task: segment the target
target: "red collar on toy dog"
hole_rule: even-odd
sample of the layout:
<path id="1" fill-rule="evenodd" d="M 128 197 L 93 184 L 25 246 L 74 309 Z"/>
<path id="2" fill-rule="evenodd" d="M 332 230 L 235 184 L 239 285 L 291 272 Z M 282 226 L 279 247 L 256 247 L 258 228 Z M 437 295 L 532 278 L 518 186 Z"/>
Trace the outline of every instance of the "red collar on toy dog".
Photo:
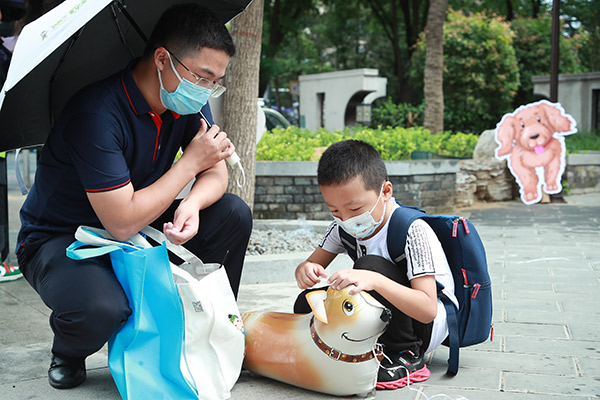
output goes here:
<path id="1" fill-rule="evenodd" d="M 374 350 L 362 354 L 354 355 L 349 355 L 344 353 L 325 344 L 319 336 L 314 326 L 314 316 L 310 322 L 310 328 L 311 336 L 313 340 L 317 347 L 331 358 L 335 360 L 347 362 L 354 363 L 372 360 L 375 356 Z"/>

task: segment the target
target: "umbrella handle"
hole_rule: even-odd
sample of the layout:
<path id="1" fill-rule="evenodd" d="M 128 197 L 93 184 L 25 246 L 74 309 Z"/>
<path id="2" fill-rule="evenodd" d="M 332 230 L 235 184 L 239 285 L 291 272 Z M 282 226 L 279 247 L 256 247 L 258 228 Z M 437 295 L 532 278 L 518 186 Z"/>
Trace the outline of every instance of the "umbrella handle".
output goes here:
<path id="1" fill-rule="evenodd" d="M 241 188 L 241 187 L 245 186 L 246 182 L 245 172 L 241 163 L 240 157 L 235 152 L 230 156 L 226 160 L 232 168 L 237 165 L 241 172 L 242 181 L 238 176 L 237 182 L 237 186 Z M 204 120 L 207 125 L 208 130 L 212 127 L 212 125 L 200 110 L 198 113 L 200 117 Z"/>

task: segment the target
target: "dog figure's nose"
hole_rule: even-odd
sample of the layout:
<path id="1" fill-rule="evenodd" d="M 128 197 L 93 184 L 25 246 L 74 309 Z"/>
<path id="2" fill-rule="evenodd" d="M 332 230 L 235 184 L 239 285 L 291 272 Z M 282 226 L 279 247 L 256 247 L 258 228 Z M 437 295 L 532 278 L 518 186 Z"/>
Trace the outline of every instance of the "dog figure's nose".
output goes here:
<path id="1" fill-rule="evenodd" d="M 388 322 L 390 319 L 391 321 L 392 316 L 391 311 L 386 308 L 384 308 L 380 317 L 380 319 L 384 322 Z"/>
<path id="2" fill-rule="evenodd" d="M 538 134 L 533 134 L 535 135 L 531 135 L 530 138 L 531 139 L 535 140 L 536 139 L 541 135 Z"/>

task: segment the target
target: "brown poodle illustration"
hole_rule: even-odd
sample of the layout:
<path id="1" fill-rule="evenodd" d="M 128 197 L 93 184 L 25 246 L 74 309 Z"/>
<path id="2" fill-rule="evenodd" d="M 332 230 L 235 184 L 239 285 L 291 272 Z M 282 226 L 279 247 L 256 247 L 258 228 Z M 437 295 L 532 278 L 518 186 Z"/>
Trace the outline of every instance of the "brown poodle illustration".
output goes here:
<path id="1" fill-rule="evenodd" d="M 542 197 L 542 183 L 546 193 L 551 194 L 559 193 L 562 189 L 561 180 L 566 164 L 565 159 L 566 150 L 564 136 L 576 132 L 576 123 L 571 116 L 567 114 L 559 103 L 553 103 L 543 100 L 517 108 L 513 113 L 506 114 L 497 125 L 495 132 L 495 139 L 500 145 L 496 150 L 496 158 L 500 160 L 506 159 L 510 170 L 520 187 L 521 200 L 526 204 L 532 204 L 540 201 Z"/>

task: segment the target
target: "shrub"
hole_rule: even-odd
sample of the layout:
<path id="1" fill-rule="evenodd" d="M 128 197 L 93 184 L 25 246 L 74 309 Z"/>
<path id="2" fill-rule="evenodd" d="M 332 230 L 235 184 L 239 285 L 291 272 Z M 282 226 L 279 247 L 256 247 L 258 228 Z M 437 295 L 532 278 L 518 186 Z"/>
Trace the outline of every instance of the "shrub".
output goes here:
<path id="1" fill-rule="evenodd" d="M 568 153 L 573 153 L 589 151 L 600 151 L 600 131 L 593 132 L 578 132 L 575 134 L 569 135 L 565 137 L 565 141 L 566 147 Z"/>
<path id="2" fill-rule="evenodd" d="M 375 147 L 379 152 L 384 160 L 409 160 L 412 152 L 416 150 L 426 151 L 450 157 L 471 157 L 478 139 L 478 135 L 460 133 L 454 134 L 448 132 L 433 134 L 421 127 L 407 128 L 359 128 L 352 130 L 347 128 L 343 131 L 330 132 L 326 130 L 311 131 L 292 126 L 286 129 L 278 128 L 264 134 L 257 147 L 257 161 L 303 161 L 316 160 L 324 148 L 336 142 L 347 139 L 353 139 L 365 141 Z"/>
<path id="3" fill-rule="evenodd" d="M 414 106 L 408 103 L 394 104 L 390 96 L 384 100 L 376 101 L 372 109 L 371 128 L 384 127 L 402 127 L 407 128 L 422 125 L 424 116 L 424 103 L 419 106 Z"/>

